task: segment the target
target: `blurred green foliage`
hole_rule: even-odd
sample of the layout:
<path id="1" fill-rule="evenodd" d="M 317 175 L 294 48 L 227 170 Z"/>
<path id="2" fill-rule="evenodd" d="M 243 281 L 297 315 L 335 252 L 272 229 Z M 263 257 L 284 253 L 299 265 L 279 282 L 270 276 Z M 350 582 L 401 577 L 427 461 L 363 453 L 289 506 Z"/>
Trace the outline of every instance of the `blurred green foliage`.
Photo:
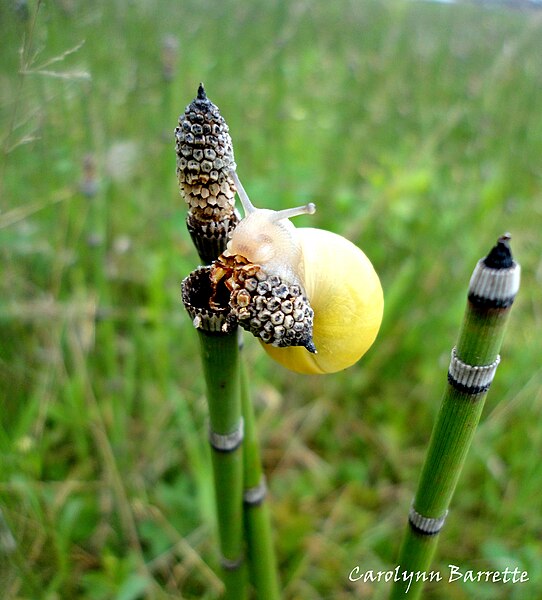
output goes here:
<path id="1" fill-rule="evenodd" d="M 212 494 L 205 431 L 206 414 L 195 336 L 180 303 L 180 281 L 198 261 L 184 226 L 184 207 L 176 189 L 173 127 L 201 80 L 230 125 L 240 177 L 256 205 L 279 208 L 314 200 L 319 212 L 295 222 L 335 230 L 361 245 L 380 273 L 386 296 L 385 322 L 376 344 L 356 368 L 325 378 L 296 376 L 269 362 L 253 339 L 247 342 L 285 599 L 385 598 L 386 584 L 348 583 L 350 569 L 393 569 L 405 520 L 446 377 L 449 353 L 458 331 L 471 270 L 504 230 L 512 232 L 514 254 L 523 267 L 523 282 L 504 345 L 503 357 L 441 540 L 434 567 L 446 572 L 449 562 L 477 571 L 519 566 L 530 571 L 528 586 L 432 584 L 425 598 L 538 598 L 542 587 L 541 545 L 542 515 L 542 406 L 540 353 L 542 182 L 542 13 L 412 2 L 241 0 L 4 2 L 0 2 L 0 262 L 0 507 L 18 548 L 0 561 L 0 586 L 7 599 L 58 599 L 217 598 Z"/>

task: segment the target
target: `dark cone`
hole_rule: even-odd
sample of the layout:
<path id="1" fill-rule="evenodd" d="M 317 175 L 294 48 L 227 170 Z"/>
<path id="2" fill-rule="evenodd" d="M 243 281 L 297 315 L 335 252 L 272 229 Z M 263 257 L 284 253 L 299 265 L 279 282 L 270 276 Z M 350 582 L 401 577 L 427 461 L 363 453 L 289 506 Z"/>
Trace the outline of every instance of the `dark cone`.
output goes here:
<path id="1" fill-rule="evenodd" d="M 196 98 L 186 108 L 184 114 L 179 117 L 179 124 L 175 131 L 177 162 L 177 174 L 180 191 L 188 206 L 187 226 L 201 259 L 207 264 L 216 259 L 225 248 L 231 231 L 238 221 L 235 212 L 235 198 L 236 188 L 230 172 L 236 168 L 232 143 L 228 127 L 217 107 L 207 97 L 203 84 L 200 84 Z"/>
<path id="2" fill-rule="evenodd" d="M 233 151 L 233 147 L 228 126 L 220 114 L 218 107 L 207 98 L 202 84 L 200 84 L 197 97 L 186 108 L 184 114 L 179 117 L 179 123 L 175 131 L 177 162 L 177 173 L 180 190 L 191 211 L 195 211 L 198 220 L 219 220 L 224 216 L 228 217 L 234 210 L 235 185 L 229 173 L 236 168 Z"/>
<path id="3" fill-rule="evenodd" d="M 512 267 L 514 263 L 511 251 L 510 244 L 511 237 L 510 234 L 503 234 L 498 240 L 496 245 L 492 249 L 484 260 L 484 264 L 489 268 L 500 270 L 501 269 L 508 269 Z"/>
<path id="4" fill-rule="evenodd" d="M 317 350 L 312 339 L 305 344 L 305 348 L 310 352 L 314 354 L 317 354 Z"/>

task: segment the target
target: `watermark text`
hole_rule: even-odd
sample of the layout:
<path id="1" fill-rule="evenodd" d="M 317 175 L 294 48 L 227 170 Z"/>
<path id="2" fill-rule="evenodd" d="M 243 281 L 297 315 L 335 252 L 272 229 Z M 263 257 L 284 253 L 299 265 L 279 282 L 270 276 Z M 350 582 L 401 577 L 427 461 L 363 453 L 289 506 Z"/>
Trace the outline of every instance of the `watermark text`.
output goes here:
<path id="1" fill-rule="evenodd" d="M 517 567 L 513 569 L 508 567 L 501 571 L 485 571 L 463 570 L 454 564 L 448 564 L 448 574 L 437 571 L 412 571 L 402 570 L 398 564 L 393 570 L 383 571 L 369 570 L 363 571 L 359 566 L 355 566 L 350 572 L 348 577 L 351 582 L 404 582 L 405 586 L 405 593 L 408 593 L 414 582 L 453 582 L 457 581 L 514 584 L 519 584 L 529 582 L 528 571 L 522 571 Z"/>

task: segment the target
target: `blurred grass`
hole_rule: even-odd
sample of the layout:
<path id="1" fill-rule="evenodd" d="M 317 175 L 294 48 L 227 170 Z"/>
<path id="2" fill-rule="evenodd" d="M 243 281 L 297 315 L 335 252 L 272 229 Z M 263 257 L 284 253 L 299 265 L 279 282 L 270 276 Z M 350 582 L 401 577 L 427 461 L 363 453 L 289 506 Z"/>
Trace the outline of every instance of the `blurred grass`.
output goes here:
<path id="1" fill-rule="evenodd" d="M 384 326 L 376 345 L 356 368 L 325 379 L 295 376 L 268 362 L 254 340 L 247 340 L 286 599 L 385 598 L 386 584 L 349 584 L 347 575 L 356 564 L 363 570 L 394 569 L 400 537 L 445 380 L 446 368 L 464 307 L 466 288 L 475 263 L 505 230 L 512 232 L 514 253 L 523 268 L 523 280 L 495 381 L 434 562 L 446 574 L 449 562 L 476 571 L 518 566 L 529 571 L 529 585 L 437 584 L 427 588 L 426 598 L 538 598 L 542 588 L 541 543 L 542 517 L 540 315 L 542 195 L 542 13 L 410 2 L 207 1 L 11 2 L 0 2 L 0 249 L 2 266 L 0 282 L 0 507 L 17 541 L 17 552 L 0 560 L 0 586 L 6 598 L 55 599 L 216 598 L 218 589 L 203 394 L 192 328 L 180 305 L 179 280 L 197 264 L 184 225 L 184 209 L 176 188 L 172 130 L 201 80 L 230 125 L 240 176 L 255 204 L 281 208 L 313 199 L 319 208 L 309 224 L 340 232 L 359 244 L 372 259 L 382 279 L 387 302 Z M 164 71 L 164 48 L 179 44 L 171 78 Z"/>

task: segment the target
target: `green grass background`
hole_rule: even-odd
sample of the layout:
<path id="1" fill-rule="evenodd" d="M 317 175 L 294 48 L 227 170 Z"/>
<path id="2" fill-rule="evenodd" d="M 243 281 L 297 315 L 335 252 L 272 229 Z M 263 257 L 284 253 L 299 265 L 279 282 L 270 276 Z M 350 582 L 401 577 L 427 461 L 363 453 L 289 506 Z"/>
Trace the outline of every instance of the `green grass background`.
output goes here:
<path id="1" fill-rule="evenodd" d="M 278 208 L 316 201 L 318 213 L 295 221 L 339 232 L 364 248 L 380 274 L 386 297 L 385 319 L 377 343 L 360 363 L 346 372 L 323 378 L 297 376 L 270 362 L 255 342 L 246 339 L 285 600 L 385 598 L 387 583 L 348 583 L 351 568 L 393 570 L 408 510 L 446 378 L 447 365 L 463 313 L 470 273 L 503 231 L 512 232 L 514 255 L 522 265 L 522 287 L 511 317 L 500 366 L 443 532 L 433 568 L 446 572 L 448 563 L 479 571 L 519 567 L 529 572 L 530 582 L 521 586 L 452 583 L 427 586 L 425 599 L 537 599 L 542 597 L 542 374 L 540 365 L 542 186 L 542 13 L 410 2 L 244 0 L 120 1 L 51 0 L 42 4 L 0 0 L 0 507 L 18 545 L 15 553 L 0 555 L 2 599 L 60 599 L 217 598 L 215 534 L 203 384 L 195 334 L 180 302 L 180 281 L 198 262 L 184 225 L 185 209 L 176 187 L 173 127 L 201 80 L 230 125 L 240 177 L 256 205 Z M 82 193 L 85 156 L 95 160 L 97 192 L 92 198 Z M 164 78 L 164 41 L 178 44 L 172 79 Z"/>

